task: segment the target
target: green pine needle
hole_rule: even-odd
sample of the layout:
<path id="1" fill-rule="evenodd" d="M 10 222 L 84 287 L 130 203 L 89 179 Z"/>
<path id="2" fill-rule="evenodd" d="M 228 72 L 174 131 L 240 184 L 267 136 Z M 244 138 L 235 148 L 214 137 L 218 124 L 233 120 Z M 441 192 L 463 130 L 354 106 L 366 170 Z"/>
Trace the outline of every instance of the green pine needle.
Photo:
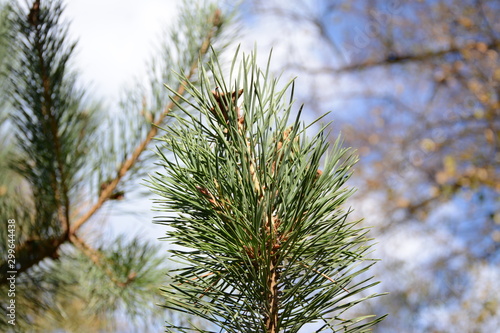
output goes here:
<path id="1" fill-rule="evenodd" d="M 167 239 L 173 243 L 172 258 L 184 265 L 170 273 L 174 282 L 163 289 L 167 308 L 200 317 L 230 332 L 296 332 L 307 323 L 322 322 L 333 331 L 362 332 L 380 320 L 369 317 L 340 319 L 340 315 L 358 303 L 374 296 L 364 297 L 364 290 L 375 285 L 363 275 L 369 268 L 367 231 L 347 219 L 349 211 L 345 209 L 346 201 L 354 190 L 345 186 L 357 157 L 338 140 L 330 147 L 324 126 L 310 139 L 307 134 L 313 129 L 300 121 L 302 107 L 292 122 L 294 81 L 282 85 L 269 75 L 269 65 L 263 70 L 256 65 L 256 53 L 243 57 L 237 67 L 238 51 L 227 76 L 214 54 L 211 63 L 202 67 L 196 86 L 180 75 L 179 80 L 186 82 L 187 96 L 179 96 L 178 107 L 186 116 L 174 115 L 178 123 L 167 128 L 157 153 L 165 170 L 151 176 L 150 187 L 159 197 L 156 209 L 167 214 L 156 218 L 156 223 L 168 225 Z M 164 153 L 167 148 L 173 155 Z"/>

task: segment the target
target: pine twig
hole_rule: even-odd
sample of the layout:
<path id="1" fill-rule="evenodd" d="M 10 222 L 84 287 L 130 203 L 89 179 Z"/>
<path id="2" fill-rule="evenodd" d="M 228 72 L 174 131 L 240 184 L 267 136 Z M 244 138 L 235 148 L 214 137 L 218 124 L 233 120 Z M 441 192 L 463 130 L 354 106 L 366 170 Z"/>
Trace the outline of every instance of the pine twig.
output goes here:
<path id="1" fill-rule="evenodd" d="M 102 191 L 96 203 L 82 216 L 71 226 L 70 233 L 73 234 L 102 206 L 111 195 L 116 188 L 119 182 L 134 165 L 137 161 L 141 154 L 145 151 L 147 146 L 156 135 L 158 131 L 158 126 L 160 126 L 170 111 L 170 110 L 174 108 L 175 104 L 185 92 L 187 81 L 192 78 L 198 66 L 198 58 L 191 65 L 189 73 L 186 77 L 186 80 L 180 83 L 172 100 L 165 108 L 163 112 L 160 116 L 154 123 L 146 137 L 136 148 L 130 157 L 121 166 L 115 178 L 110 181 L 108 186 Z M 212 20 L 212 28 L 204 40 L 199 51 L 200 58 L 207 53 L 216 28 L 220 25 L 220 10 L 217 9 L 214 13 Z"/>
<path id="2" fill-rule="evenodd" d="M 42 78 L 43 96 L 42 112 L 48 121 L 48 128 L 54 142 L 55 155 L 57 166 L 53 173 L 54 178 L 51 184 L 58 207 L 58 217 L 62 226 L 63 234 L 69 233 L 69 203 L 68 194 L 69 190 L 66 181 L 66 171 L 64 167 L 60 137 L 59 132 L 59 125 L 57 120 L 51 109 L 53 104 L 51 87 L 52 83 L 49 76 L 46 60 L 44 57 L 44 48 L 40 41 L 42 40 L 41 29 L 39 25 L 40 0 L 35 0 L 28 16 L 28 21 L 34 28 L 36 33 L 35 46 L 40 68 Z M 57 181 L 58 175 L 60 178 L 60 188 Z"/>
<path id="3" fill-rule="evenodd" d="M 137 275 L 135 272 L 131 272 L 123 282 L 118 280 L 115 275 L 108 266 L 104 260 L 102 254 L 97 250 L 96 250 L 86 243 L 81 239 L 74 234 L 71 234 L 69 237 L 71 243 L 81 250 L 87 257 L 99 267 L 101 267 L 109 278 L 114 283 L 119 287 L 125 287 L 135 279 Z"/>
<path id="4" fill-rule="evenodd" d="M 59 237 L 35 241 L 38 245 L 43 244 L 47 246 L 42 250 L 32 251 L 32 243 L 18 244 L 18 254 L 26 253 L 26 256 L 19 255 L 18 262 L 22 263 L 21 267 L 16 271 L 22 272 L 37 264 L 45 258 L 57 256 L 57 252 L 62 244 L 69 242 L 77 245 L 76 233 L 82 225 L 92 217 L 113 194 L 119 182 L 135 164 L 141 155 L 158 132 L 158 128 L 162 123 L 175 104 L 185 92 L 186 86 L 188 82 L 194 75 L 198 67 L 198 58 L 203 57 L 208 51 L 216 30 L 221 26 L 221 12 L 217 8 L 212 17 L 212 29 L 208 32 L 199 49 L 199 57 L 193 61 L 185 81 L 181 82 L 176 91 L 178 95 L 173 97 L 171 102 L 167 104 L 163 112 L 154 123 L 146 137 L 136 148 L 130 157 L 121 166 L 117 175 L 100 194 L 97 202 L 74 223 L 70 223 L 69 210 L 69 201 L 67 197 L 67 184 L 63 182 L 61 191 L 66 192 L 61 194 L 58 187 L 54 188 L 55 183 L 52 185 L 58 204 L 58 216 L 62 225 L 63 234 Z M 39 1 L 35 0 L 31 11 L 26 20 L 37 29 L 39 29 L 39 14 Z M 57 171 L 63 179 L 64 172 L 60 159 L 58 159 Z M 0 264 L 2 272 L 6 272 L 7 262 L 3 260 Z M 0 286 L 8 282 L 3 278 L 5 274 L 1 272 L 0 277 L 1 277 Z M 48 87 L 49 81 L 44 79 L 43 88 Z M 54 128 L 49 129 L 54 133 Z M 63 203 L 61 199 L 65 199 Z"/>

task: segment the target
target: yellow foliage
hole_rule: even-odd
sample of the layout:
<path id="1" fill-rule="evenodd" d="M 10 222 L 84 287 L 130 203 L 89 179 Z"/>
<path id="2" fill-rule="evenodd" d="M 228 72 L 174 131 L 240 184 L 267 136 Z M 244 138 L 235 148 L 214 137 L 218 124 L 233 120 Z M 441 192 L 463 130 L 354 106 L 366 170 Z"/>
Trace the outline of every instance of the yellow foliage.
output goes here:
<path id="1" fill-rule="evenodd" d="M 434 152 L 436 149 L 436 144 L 432 139 L 428 138 L 423 138 L 425 139 L 421 140 L 420 145 L 421 149 L 427 152 Z"/>

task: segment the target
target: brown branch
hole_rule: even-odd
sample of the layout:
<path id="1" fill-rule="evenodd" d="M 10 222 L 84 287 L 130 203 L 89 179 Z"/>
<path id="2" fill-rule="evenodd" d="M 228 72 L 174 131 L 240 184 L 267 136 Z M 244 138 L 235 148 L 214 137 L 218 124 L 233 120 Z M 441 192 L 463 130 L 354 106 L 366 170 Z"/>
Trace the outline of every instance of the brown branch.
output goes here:
<path id="1" fill-rule="evenodd" d="M 306 66 L 298 64 L 291 64 L 290 67 L 306 71 L 312 74 L 339 74 L 356 71 L 366 70 L 371 68 L 397 64 L 404 64 L 410 62 L 420 62 L 435 58 L 442 57 L 449 54 L 461 52 L 470 49 L 476 49 L 480 43 L 472 42 L 461 46 L 454 46 L 441 50 L 432 50 L 414 54 L 410 53 L 406 54 L 393 54 L 387 58 L 379 60 L 368 60 L 364 62 L 349 65 L 336 68 L 326 66 L 315 68 L 309 68 Z M 500 47 L 500 41 L 495 40 L 486 44 L 488 49 L 496 49 Z"/>
<path id="2" fill-rule="evenodd" d="M 266 332 L 271 333 L 278 333 L 279 313 L 279 295 L 278 284 L 279 280 L 278 263 L 278 256 L 273 256 L 275 257 L 271 258 L 269 270 L 269 275 L 267 279 L 267 291 L 268 293 L 266 301 L 267 301 L 267 307 L 265 316 Z"/>
<path id="3" fill-rule="evenodd" d="M 0 264 L 0 285 L 4 285 L 8 283 L 6 278 L 9 271 L 14 271 L 19 274 L 36 265 L 46 258 L 58 259 L 58 254 L 57 252 L 61 244 L 65 242 L 67 238 L 61 237 L 51 237 L 42 239 L 36 238 L 31 238 L 16 246 L 15 253 L 16 253 L 15 268 L 10 267 L 9 262 L 6 260 Z"/>
<path id="4" fill-rule="evenodd" d="M 269 269 L 266 284 L 266 306 L 264 316 L 266 328 L 266 332 L 271 333 L 277 333 L 279 330 L 279 290 L 278 285 L 280 277 L 280 273 L 278 267 L 280 260 L 280 253 L 278 252 L 280 245 L 280 236 L 278 231 L 279 221 L 276 216 L 269 216 L 263 226 L 263 231 L 266 236 L 265 238 L 269 237 L 269 240 L 267 244 L 267 250 L 270 257 L 269 266 L 264 265 L 265 269 Z"/>

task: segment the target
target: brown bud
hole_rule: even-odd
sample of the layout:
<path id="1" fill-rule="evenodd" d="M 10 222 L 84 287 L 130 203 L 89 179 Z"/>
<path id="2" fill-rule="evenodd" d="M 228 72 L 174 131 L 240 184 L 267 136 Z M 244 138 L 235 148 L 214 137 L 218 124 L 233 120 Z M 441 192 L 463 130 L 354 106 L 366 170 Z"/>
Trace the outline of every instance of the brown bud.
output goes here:
<path id="1" fill-rule="evenodd" d="M 231 102 L 229 102 L 226 96 L 226 93 L 222 93 L 218 91 L 218 89 L 214 90 L 212 93 L 217 104 L 222 113 L 223 117 L 227 124 L 229 118 L 228 113 L 228 109 L 229 105 L 227 104 L 234 105 L 235 105 L 237 100 L 242 93 L 243 93 L 243 89 L 236 91 L 231 92 L 230 95 Z M 217 116 L 217 111 L 215 107 L 213 107 L 209 110 L 216 116 Z M 236 110 L 239 111 L 237 107 L 236 106 Z"/>
<path id="2" fill-rule="evenodd" d="M 110 200 L 123 200 L 124 198 L 125 192 L 123 191 L 114 191 L 109 197 Z"/>
<path id="3" fill-rule="evenodd" d="M 31 8 L 27 18 L 28 22 L 29 23 L 34 26 L 37 26 L 39 23 L 40 2 L 40 1 L 41 0 L 38 0 L 34 1 L 32 8 Z"/>
<path id="4" fill-rule="evenodd" d="M 210 203 L 211 203 L 216 206 L 217 202 L 212 194 L 205 188 L 198 186 L 196 186 L 196 189 L 208 199 Z"/>
<path id="5" fill-rule="evenodd" d="M 222 24 L 221 10 L 220 9 L 216 9 L 213 16 L 212 21 L 213 26 L 219 28 Z"/>
<path id="6" fill-rule="evenodd" d="M 321 176 L 323 172 L 319 169 L 318 169 L 315 176 L 314 182 L 316 182 Z"/>

